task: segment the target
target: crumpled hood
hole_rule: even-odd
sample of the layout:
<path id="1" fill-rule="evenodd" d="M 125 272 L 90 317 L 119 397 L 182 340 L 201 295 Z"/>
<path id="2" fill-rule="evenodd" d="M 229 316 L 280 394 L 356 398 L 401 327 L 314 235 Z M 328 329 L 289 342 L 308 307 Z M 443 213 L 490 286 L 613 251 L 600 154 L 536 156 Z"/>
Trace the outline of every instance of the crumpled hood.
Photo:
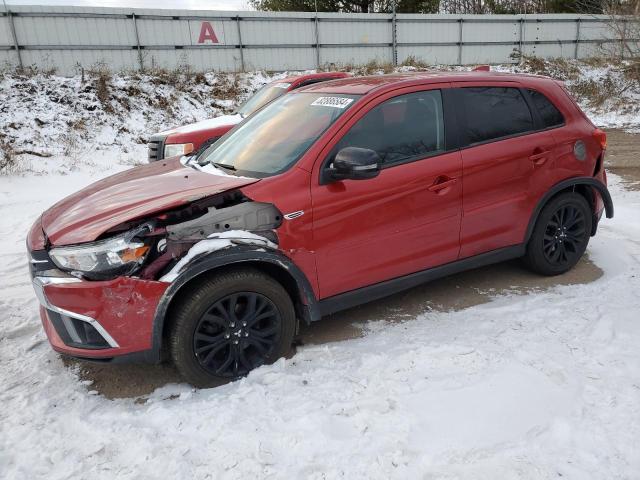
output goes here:
<path id="1" fill-rule="evenodd" d="M 238 114 L 233 115 L 226 115 L 213 118 L 194 123 L 187 125 L 174 128 L 161 132 L 157 135 L 162 135 L 167 136 L 177 134 L 186 134 L 201 131 L 207 131 L 222 127 L 229 129 L 242 121 L 242 116 Z"/>
<path id="2" fill-rule="evenodd" d="M 196 200 L 257 182 L 258 179 L 206 173 L 181 164 L 178 157 L 165 161 L 161 161 L 127 170 L 99 181 L 60 201 L 42 215 L 42 227 L 52 245 L 66 245 L 93 241 L 106 231 L 128 221 L 140 219 L 157 212 L 178 207 Z"/>

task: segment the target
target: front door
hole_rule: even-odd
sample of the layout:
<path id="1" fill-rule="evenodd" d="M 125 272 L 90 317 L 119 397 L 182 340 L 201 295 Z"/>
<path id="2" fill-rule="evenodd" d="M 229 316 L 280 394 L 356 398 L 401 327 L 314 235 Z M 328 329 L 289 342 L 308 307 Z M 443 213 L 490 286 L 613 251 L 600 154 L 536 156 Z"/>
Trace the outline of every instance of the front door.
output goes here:
<path id="1" fill-rule="evenodd" d="M 456 260 L 459 252 L 459 236 L 462 202 L 462 165 L 460 151 L 449 151 L 445 137 L 444 115 L 441 88 L 419 91 L 413 91 L 391 94 L 373 101 L 371 107 L 359 112 L 324 150 L 324 157 L 318 159 L 315 166 L 318 176 L 340 149 L 350 146 L 375 150 L 381 158 L 381 171 L 378 177 L 366 180 L 343 180 L 324 183 L 312 180 L 313 229 L 320 297 L 324 298 Z"/>

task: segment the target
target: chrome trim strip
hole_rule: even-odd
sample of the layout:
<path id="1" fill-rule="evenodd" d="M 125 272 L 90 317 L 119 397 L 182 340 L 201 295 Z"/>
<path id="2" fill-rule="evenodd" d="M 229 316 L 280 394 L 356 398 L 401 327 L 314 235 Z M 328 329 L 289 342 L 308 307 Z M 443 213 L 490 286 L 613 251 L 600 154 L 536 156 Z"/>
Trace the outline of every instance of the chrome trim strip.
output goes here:
<path id="1" fill-rule="evenodd" d="M 60 308 L 50 303 L 44 291 L 44 285 L 57 284 L 82 283 L 82 280 L 74 277 L 34 277 L 32 282 L 34 287 L 35 292 L 38 299 L 43 306 L 48 309 L 56 312 L 64 316 L 71 317 L 90 324 L 107 342 L 113 348 L 119 348 L 118 344 L 97 320 L 91 317 Z M 80 338 L 76 339 L 72 337 L 76 330 L 67 328 L 74 341 L 80 342 Z"/>
<path id="2" fill-rule="evenodd" d="M 301 210 L 299 211 L 297 211 L 286 214 L 284 216 L 285 219 L 290 220 L 301 217 L 305 212 Z"/>
<path id="3" fill-rule="evenodd" d="M 372 164 L 368 165 L 354 166 L 351 168 L 355 171 L 359 171 L 374 170 L 378 169 L 378 164 Z"/>

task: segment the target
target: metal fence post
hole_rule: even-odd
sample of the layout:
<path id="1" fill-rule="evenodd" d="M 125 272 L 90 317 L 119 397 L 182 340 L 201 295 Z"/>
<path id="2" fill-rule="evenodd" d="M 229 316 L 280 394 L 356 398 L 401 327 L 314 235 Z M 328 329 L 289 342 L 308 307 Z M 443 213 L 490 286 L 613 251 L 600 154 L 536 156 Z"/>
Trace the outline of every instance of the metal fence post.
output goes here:
<path id="1" fill-rule="evenodd" d="M 521 63 L 523 59 L 524 54 L 523 50 L 524 46 L 523 42 L 524 40 L 524 19 L 522 16 L 519 20 L 519 63 Z"/>
<path id="2" fill-rule="evenodd" d="M 245 70 L 244 56 L 243 49 L 242 37 L 241 33 L 240 18 L 239 16 L 236 16 L 236 24 L 237 28 L 238 40 L 240 54 L 241 72 L 244 72 Z"/>
<path id="3" fill-rule="evenodd" d="M 577 60 L 579 56 L 579 50 L 580 34 L 581 20 L 579 17 L 576 21 L 576 35 L 574 57 Z"/>
<path id="4" fill-rule="evenodd" d="M 319 32 L 319 27 L 318 23 L 319 21 L 318 16 L 318 12 L 316 11 L 314 19 L 314 33 L 315 39 L 316 61 L 316 68 L 319 69 L 320 67 L 320 55 Z"/>
<path id="5" fill-rule="evenodd" d="M 136 40 L 137 50 L 138 54 L 138 58 L 140 71 L 144 71 L 144 66 L 143 59 L 140 42 L 139 34 L 137 26 L 137 22 L 135 13 L 132 13 L 132 18 L 134 29 Z"/>
<path id="6" fill-rule="evenodd" d="M 459 30 L 458 51 L 458 58 L 457 63 L 458 65 L 462 65 L 462 60 L 463 38 L 463 21 L 464 21 L 461 17 L 459 20 L 458 18 L 459 26 Z"/>
<path id="7" fill-rule="evenodd" d="M 397 48 L 397 21 L 396 8 L 396 4 L 395 0 L 392 0 L 392 54 L 393 66 L 397 66 L 398 61 Z"/>
<path id="8" fill-rule="evenodd" d="M 19 67 L 21 69 L 23 68 L 23 64 L 21 55 L 14 24 L 13 17 L 14 15 L 12 11 L 6 8 L 6 14 L 7 12 L 9 24 L 17 55 Z"/>

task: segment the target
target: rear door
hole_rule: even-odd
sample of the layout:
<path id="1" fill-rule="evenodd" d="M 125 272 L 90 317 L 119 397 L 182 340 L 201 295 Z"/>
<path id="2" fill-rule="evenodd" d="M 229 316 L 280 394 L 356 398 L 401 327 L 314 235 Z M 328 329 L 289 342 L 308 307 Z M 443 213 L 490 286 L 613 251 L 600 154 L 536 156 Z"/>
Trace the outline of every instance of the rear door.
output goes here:
<path id="1" fill-rule="evenodd" d="M 457 120 L 460 126 L 463 168 L 463 213 L 460 238 L 461 244 L 460 259 L 504 247 L 522 243 L 529 220 L 538 196 L 533 187 L 548 173 L 554 157 L 554 139 L 550 132 L 541 130 L 538 115 L 530 106 L 530 100 L 515 82 L 477 83 L 460 82 L 454 84 L 455 90 Z"/>
<path id="2" fill-rule="evenodd" d="M 390 93 L 376 100 L 355 115 L 326 147 L 316 163 L 311 188 L 313 207 L 313 230 L 320 294 L 323 298 L 456 260 L 459 249 L 459 234 L 462 200 L 461 170 L 462 164 L 460 154 L 445 138 L 445 125 L 443 85 L 437 85 L 428 90 L 423 86 Z M 374 149 L 382 158 L 382 169 L 378 177 L 366 180 L 322 181 L 322 172 L 340 149 L 349 146 Z"/>

